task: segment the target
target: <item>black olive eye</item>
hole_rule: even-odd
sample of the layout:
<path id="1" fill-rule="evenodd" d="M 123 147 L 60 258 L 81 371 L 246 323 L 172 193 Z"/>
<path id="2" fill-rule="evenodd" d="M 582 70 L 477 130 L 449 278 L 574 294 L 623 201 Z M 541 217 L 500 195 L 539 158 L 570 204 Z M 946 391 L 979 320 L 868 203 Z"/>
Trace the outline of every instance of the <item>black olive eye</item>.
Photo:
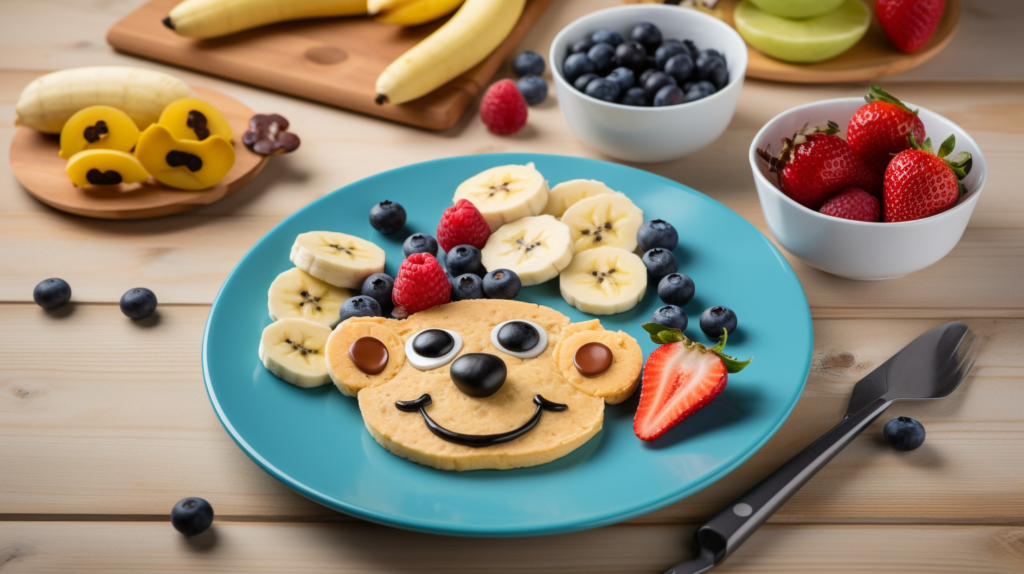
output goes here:
<path id="1" fill-rule="evenodd" d="M 462 339 L 456 332 L 443 329 L 428 329 L 414 334 L 406 343 L 405 350 L 406 356 L 411 364 L 416 368 L 423 371 L 438 368 L 448 363 L 458 354 L 462 346 Z"/>
<path id="2" fill-rule="evenodd" d="M 547 333 L 538 325 L 529 321 L 519 320 L 515 320 L 502 323 L 495 327 L 491 334 L 492 344 L 500 350 L 518 358 L 525 359 L 537 356 L 544 350 L 547 344 Z"/>

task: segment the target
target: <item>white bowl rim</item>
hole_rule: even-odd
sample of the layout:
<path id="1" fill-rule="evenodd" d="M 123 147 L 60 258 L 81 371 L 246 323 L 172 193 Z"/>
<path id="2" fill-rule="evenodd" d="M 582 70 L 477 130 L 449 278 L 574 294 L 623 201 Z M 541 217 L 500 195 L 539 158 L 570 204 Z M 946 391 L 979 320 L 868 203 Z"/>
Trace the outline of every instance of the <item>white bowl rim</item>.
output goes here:
<path id="1" fill-rule="evenodd" d="M 549 50 L 549 60 L 553 78 L 589 101 L 615 109 L 631 110 L 640 113 L 655 113 L 666 110 L 677 110 L 685 106 L 694 105 L 714 99 L 726 90 L 741 82 L 745 76 L 748 63 L 748 55 L 745 42 L 735 29 L 717 18 L 699 11 L 666 4 L 634 4 L 630 5 L 614 6 L 586 14 L 569 23 L 561 29 L 552 41 Z M 668 106 L 630 106 L 598 99 L 576 89 L 563 75 L 559 67 L 553 64 L 556 60 L 555 47 L 570 27 L 585 20 L 610 11 L 638 11 L 657 11 L 664 10 L 668 13 L 686 14 L 713 26 L 720 26 L 727 34 L 732 33 L 743 46 L 741 61 L 737 63 L 736 73 L 730 72 L 730 79 L 726 86 L 709 96 L 690 102 Z"/>
<path id="2" fill-rule="evenodd" d="M 941 213 L 915 220 L 899 222 L 869 222 L 845 219 L 822 214 L 797 202 L 784 193 L 761 172 L 758 162 L 762 161 L 757 154 L 757 144 L 763 138 L 766 131 L 782 116 L 799 110 L 815 108 L 824 104 L 860 102 L 865 100 L 861 97 L 847 97 L 816 101 L 788 109 L 776 115 L 759 130 L 752 141 L 749 150 L 749 158 L 754 177 L 766 185 L 786 202 L 824 221 L 871 227 L 876 226 L 887 228 L 900 226 L 907 227 L 919 225 L 949 217 L 954 212 L 976 201 L 984 186 L 987 174 L 987 163 L 981 148 L 968 132 L 951 120 L 927 108 L 906 102 L 907 106 L 922 110 L 941 118 L 959 130 L 970 144 L 977 150 L 977 154 L 972 154 L 972 159 L 980 156 L 982 168 L 976 190 L 970 191 L 951 208 Z"/>

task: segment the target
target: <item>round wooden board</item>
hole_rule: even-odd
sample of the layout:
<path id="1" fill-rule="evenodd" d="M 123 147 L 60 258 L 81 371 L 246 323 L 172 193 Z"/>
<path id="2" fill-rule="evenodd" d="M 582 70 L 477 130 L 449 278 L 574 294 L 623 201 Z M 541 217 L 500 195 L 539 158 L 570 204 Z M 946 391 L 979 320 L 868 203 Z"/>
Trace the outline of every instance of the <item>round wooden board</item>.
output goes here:
<path id="1" fill-rule="evenodd" d="M 746 77 L 793 83 L 825 83 L 866 81 L 882 76 L 899 73 L 916 67 L 939 53 L 953 37 L 959 22 L 961 10 L 961 0 L 946 0 L 945 11 L 933 36 L 923 48 L 914 54 L 906 54 L 898 50 L 892 45 L 874 17 L 867 33 L 852 49 L 830 60 L 813 64 L 792 64 L 773 59 L 748 46 L 749 60 Z M 722 19 L 734 27 L 733 9 L 741 0 L 723 0 L 720 4 Z M 872 5 L 872 0 L 862 0 Z"/>
<path id="2" fill-rule="evenodd" d="M 26 127 L 19 128 L 12 139 L 9 155 L 11 169 L 18 180 L 33 197 L 56 209 L 81 216 L 105 219 L 143 219 L 175 214 L 213 203 L 236 191 L 261 171 L 270 158 L 250 152 L 240 141 L 253 114 L 252 110 L 234 98 L 214 90 L 193 87 L 198 96 L 210 103 L 223 113 L 233 129 L 236 158 L 235 164 L 224 179 L 212 188 L 199 191 L 174 190 L 151 179 L 142 184 L 122 185 L 93 189 L 78 188 L 73 185 L 65 172 L 67 160 L 60 158 L 58 136 L 47 135 Z"/>

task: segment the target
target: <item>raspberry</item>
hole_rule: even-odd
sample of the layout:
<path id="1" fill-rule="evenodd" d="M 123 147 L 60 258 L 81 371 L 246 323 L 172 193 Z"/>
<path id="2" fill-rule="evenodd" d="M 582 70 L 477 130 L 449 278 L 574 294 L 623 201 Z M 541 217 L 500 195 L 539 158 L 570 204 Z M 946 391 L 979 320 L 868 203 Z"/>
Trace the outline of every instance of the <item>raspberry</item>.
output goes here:
<path id="1" fill-rule="evenodd" d="M 489 225 L 473 203 L 465 199 L 460 199 L 455 205 L 448 208 L 444 211 L 437 229 L 437 241 L 446 252 L 459 245 L 470 245 L 479 249 L 483 248 L 490 234 Z"/>
<path id="2" fill-rule="evenodd" d="M 396 307 L 395 316 L 409 315 L 450 301 L 451 285 L 445 272 L 435 257 L 427 253 L 414 253 L 402 262 L 393 287 L 392 299 Z"/>
<path id="3" fill-rule="evenodd" d="M 514 82 L 505 78 L 493 84 L 488 88 L 483 97 L 480 108 L 480 115 L 483 122 L 492 132 L 501 135 L 507 135 L 516 132 L 526 124 L 528 113 L 527 105 L 524 98 Z"/>
<path id="4" fill-rule="evenodd" d="M 860 188 L 848 188 L 825 202 L 820 209 L 820 213 L 831 216 L 850 220 L 874 222 L 880 221 L 881 215 L 881 207 L 878 199 Z"/>

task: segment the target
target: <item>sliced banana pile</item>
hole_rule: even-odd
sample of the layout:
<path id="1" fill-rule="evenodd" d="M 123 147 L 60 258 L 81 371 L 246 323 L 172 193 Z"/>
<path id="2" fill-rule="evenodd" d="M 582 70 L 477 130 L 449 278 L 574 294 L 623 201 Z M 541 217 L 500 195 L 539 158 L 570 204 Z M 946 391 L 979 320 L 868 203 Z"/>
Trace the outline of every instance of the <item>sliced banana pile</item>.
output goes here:
<path id="1" fill-rule="evenodd" d="M 573 257 L 574 250 L 569 228 L 550 215 L 541 215 L 521 218 L 513 222 L 503 225 L 491 234 L 481 252 L 483 265 L 488 271 L 496 269 L 510 269 L 518 275 L 523 286 L 536 285 L 554 278 L 569 264 Z"/>
<path id="2" fill-rule="evenodd" d="M 287 318 L 275 322 L 265 328 L 262 334 L 259 347 L 259 356 L 265 367 L 282 380 L 303 388 L 319 386 L 330 382 L 324 350 L 332 328 L 322 324 L 299 318 Z"/>
<path id="3" fill-rule="evenodd" d="M 631 252 L 637 248 L 636 234 L 644 220 L 643 211 L 623 194 L 618 192 L 609 194 L 602 194 L 580 200 L 572 205 L 564 212 L 561 221 L 570 228 L 577 255 L 589 249 L 606 246 L 617 247 Z"/>
<path id="4" fill-rule="evenodd" d="M 366 278 L 375 273 L 383 272 L 385 263 L 385 252 L 372 242 L 344 233 L 321 231 L 312 231 L 298 235 L 292 247 L 290 259 L 298 268 L 323 281 L 335 286 L 350 289 L 359 289 Z"/>
<path id="5" fill-rule="evenodd" d="M 278 275 L 269 288 L 268 297 L 269 314 L 273 321 L 290 318 L 300 318 L 315 322 L 332 328 L 340 322 L 340 309 L 343 303 L 354 295 L 349 290 L 334 286 L 314 277 L 301 269 L 293 268 Z"/>
<path id="6" fill-rule="evenodd" d="M 647 284 L 647 270 L 640 257 L 630 251 L 615 247 L 601 246 L 576 253 L 568 267 L 561 272 L 559 281 L 561 294 L 567 303 L 586 313 L 597 315 L 605 315 L 623 312 L 633 308 L 644 296 Z"/>
<path id="7" fill-rule="evenodd" d="M 465 198 L 475 205 L 487 222 L 492 233 L 505 224 L 522 218 L 541 214 L 548 201 L 548 186 L 546 180 L 535 168 L 533 162 L 526 165 L 510 165 L 491 168 L 468 179 L 458 186 L 453 198 L 453 203 Z"/>
<path id="8" fill-rule="evenodd" d="M 603 182 L 595 180 L 577 179 L 563 182 L 549 189 L 548 202 L 542 213 L 551 215 L 560 219 L 568 208 L 583 199 L 599 195 L 616 193 Z"/>

